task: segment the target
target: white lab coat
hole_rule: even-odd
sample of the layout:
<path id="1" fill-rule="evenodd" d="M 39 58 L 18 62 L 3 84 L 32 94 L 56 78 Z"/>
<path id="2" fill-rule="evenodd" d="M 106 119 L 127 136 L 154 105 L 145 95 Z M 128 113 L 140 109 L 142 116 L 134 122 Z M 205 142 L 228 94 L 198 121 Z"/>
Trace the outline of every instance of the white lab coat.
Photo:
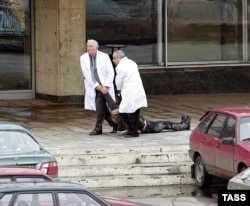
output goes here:
<path id="1" fill-rule="evenodd" d="M 143 107 L 147 107 L 147 100 L 145 92 L 141 78 L 139 72 L 137 64 L 133 61 L 125 57 L 120 60 L 120 61 L 116 68 L 116 81 L 115 79 L 117 90 L 121 90 L 121 102 L 119 106 L 119 112 L 122 113 L 133 113 L 138 109 Z"/>
<path id="2" fill-rule="evenodd" d="M 89 55 L 88 53 L 84 53 L 80 58 L 81 69 L 83 73 L 84 79 L 85 90 L 84 107 L 86 109 L 92 110 L 96 110 L 95 99 L 96 94 L 95 87 L 98 86 L 98 82 L 93 80 L 91 76 L 90 60 Z M 109 89 L 109 93 L 111 97 L 115 100 L 114 86 L 113 82 L 114 78 L 114 71 L 112 63 L 109 56 L 105 53 L 100 51 L 97 51 L 96 58 L 96 62 L 97 72 L 101 82 L 102 86 L 107 86 Z"/>

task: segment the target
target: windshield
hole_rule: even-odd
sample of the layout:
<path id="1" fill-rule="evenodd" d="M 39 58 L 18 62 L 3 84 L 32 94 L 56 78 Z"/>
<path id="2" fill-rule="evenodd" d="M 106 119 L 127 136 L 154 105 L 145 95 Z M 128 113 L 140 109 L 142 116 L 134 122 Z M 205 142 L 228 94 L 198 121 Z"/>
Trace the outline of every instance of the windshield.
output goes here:
<path id="1" fill-rule="evenodd" d="M 240 141 L 244 141 L 249 140 L 250 142 L 250 118 L 249 116 L 247 117 L 242 117 L 240 120 L 240 125 L 239 129 Z"/>
<path id="2" fill-rule="evenodd" d="M 10 153 L 8 152 L 14 153 L 12 152 L 16 153 L 24 151 L 28 152 L 30 151 L 39 150 L 40 148 L 40 146 L 26 133 L 19 131 L 0 131 L 0 153 Z"/>

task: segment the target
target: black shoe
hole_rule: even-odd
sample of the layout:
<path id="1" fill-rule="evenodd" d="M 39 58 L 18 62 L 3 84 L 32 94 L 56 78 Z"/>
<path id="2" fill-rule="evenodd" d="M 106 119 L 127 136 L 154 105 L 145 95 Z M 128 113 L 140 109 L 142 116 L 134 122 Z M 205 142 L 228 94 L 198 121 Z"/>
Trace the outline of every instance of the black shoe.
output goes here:
<path id="1" fill-rule="evenodd" d="M 139 137 L 139 133 L 135 133 L 133 134 L 129 134 L 123 136 L 126 138 Z"/>
<path id="2" fill-rule="evenodd" d="M 89 134 L 90 136 L 97 135 L 101 135 L 102 133 L 102 131 L 98 131 L 96 129 L 92 130 Z"/>
<path id="3" fill-rule="evenodd" d="M 187 115 L 183 115 L 181 119 L 181 121 L 189 124 L 191 121 L 191 117 Z"/>
<path id="4" fill-rule="evenodd" d="M 191 129 L 190 128 L 190 124 L 191 120 L 190 116 L 188 116 L 184 115 L 183 117 L 182 115 L 182 121 L 181 122 L 187 125 L 186 131 L 187 130 Z"/>

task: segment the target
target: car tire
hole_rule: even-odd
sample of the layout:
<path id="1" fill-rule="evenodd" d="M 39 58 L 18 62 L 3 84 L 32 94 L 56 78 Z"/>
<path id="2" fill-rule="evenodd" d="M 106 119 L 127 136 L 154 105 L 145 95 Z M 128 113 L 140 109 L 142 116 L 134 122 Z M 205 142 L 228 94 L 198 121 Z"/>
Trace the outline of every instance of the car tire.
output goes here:
<path id="1" fill-rule="evenodd" d="M 195 166 L 194 171 L 196 183 L 197 183 L 198 187 L 202 188 L 210 186 L 210 185 L 212 181 L 212 177 L 211 175 L 207 173 L 204 163 L 201 157 L 202 156 L 198 156 L 195 161 Z"/>
<path id="2" fill-rule="evenodd" d="M 246 166 L 242 166 L 239 171 L 239 173 L 242 172 L 248 168 Z"/>

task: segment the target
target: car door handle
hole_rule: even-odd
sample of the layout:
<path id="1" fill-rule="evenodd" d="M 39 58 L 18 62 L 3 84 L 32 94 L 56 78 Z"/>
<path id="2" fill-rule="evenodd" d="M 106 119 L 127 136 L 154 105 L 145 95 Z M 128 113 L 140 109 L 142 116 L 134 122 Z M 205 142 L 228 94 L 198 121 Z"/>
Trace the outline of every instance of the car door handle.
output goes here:
<path id="1" fill-rule="evenodd" d="M 204 144 L 205 143 L 205 139 L 201 139 L 201 143 Z"/>
<path id="2" fill-rule="evenodd" d="M 216 148 L 220 148 L 220 144 L 218 144 L 217 143 Z"/>

